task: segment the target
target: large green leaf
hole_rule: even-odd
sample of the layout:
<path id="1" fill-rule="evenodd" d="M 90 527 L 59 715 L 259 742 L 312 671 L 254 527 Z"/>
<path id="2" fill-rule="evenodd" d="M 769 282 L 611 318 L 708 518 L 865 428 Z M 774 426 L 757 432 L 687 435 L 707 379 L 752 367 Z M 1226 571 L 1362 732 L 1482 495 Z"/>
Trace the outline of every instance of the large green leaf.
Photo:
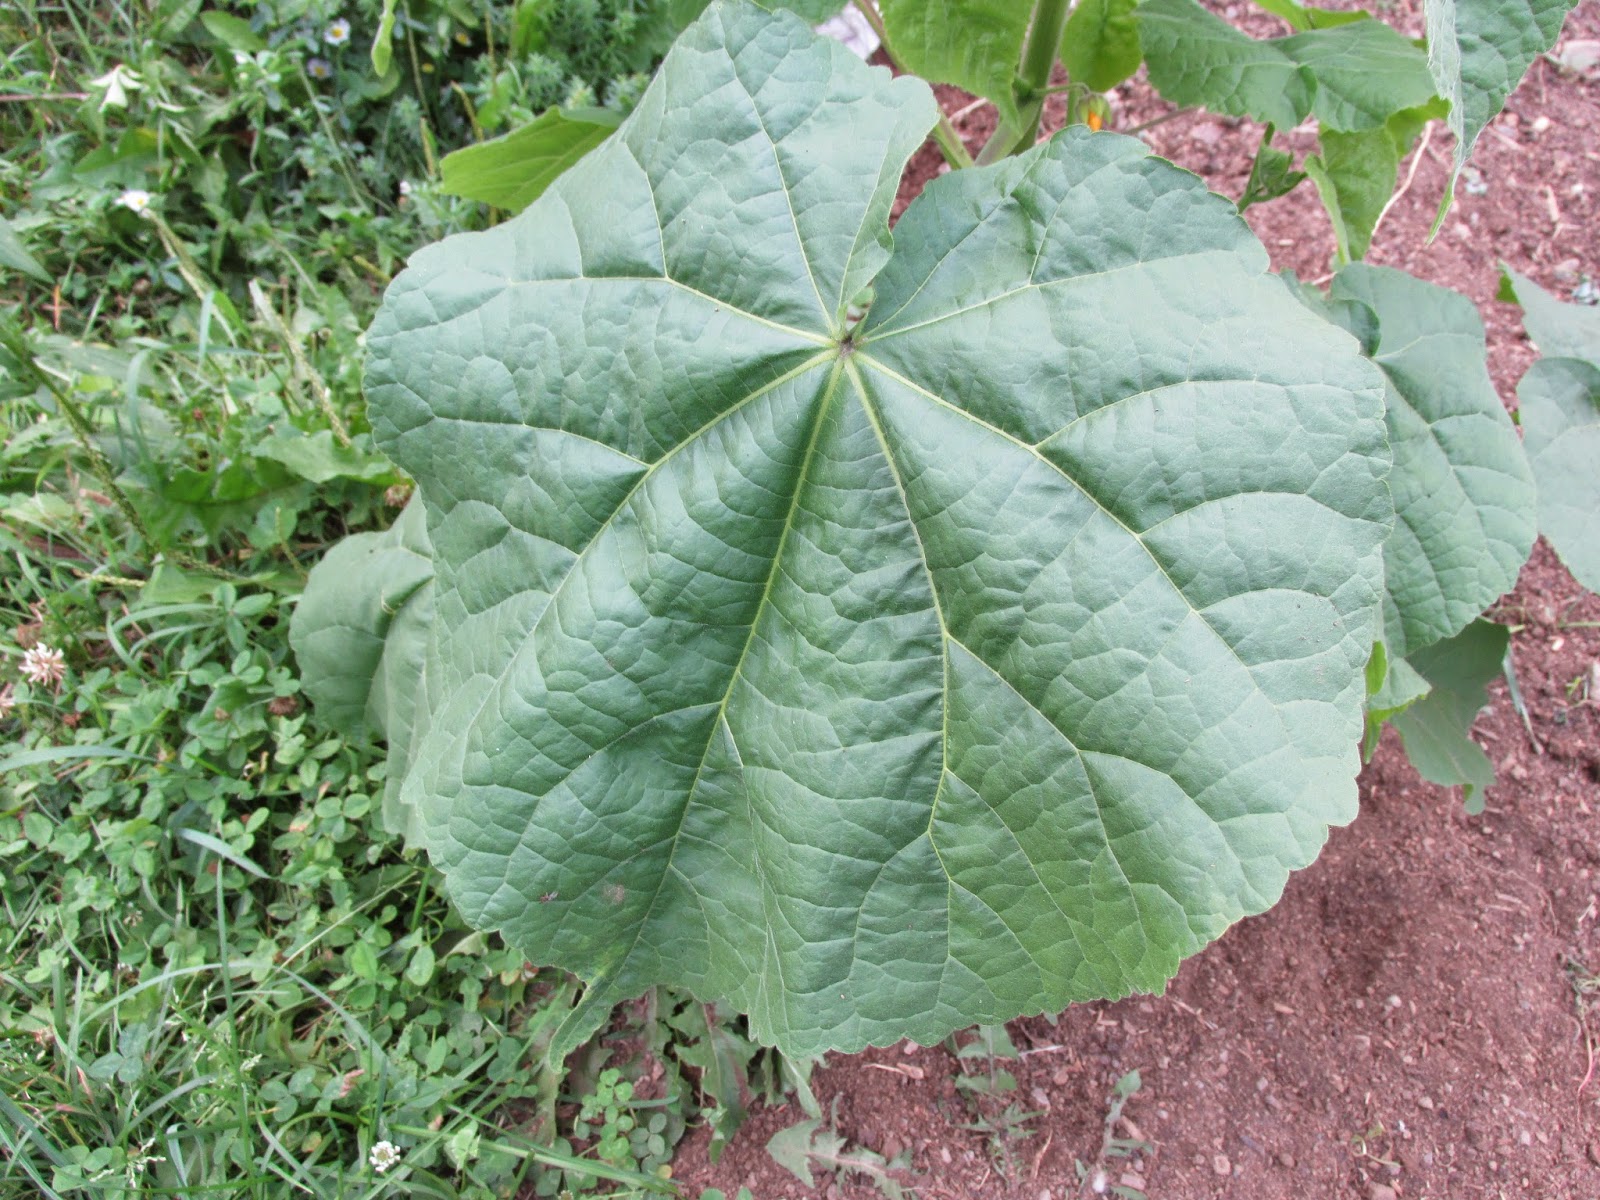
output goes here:
<path id="1" fill-rule="evenodd" d="M 531 203 L 562 173 L 610 135 L 620 121 L 618 114 L 602 109 L 563 110 L 552 107 L 531 123 L 504 136 L 454 151 L 442 159 L 439 190 L 517 213 Z"/>
<path id="2" fill-rule="evenodd" d="M 1518 390 L 1525 445 L 1539 489 L 1539 529 L 1577 580 L 1592 591 L 1600 591 L 1600 309 L 1559 302 L 1522 275 L 1509 272 L 1515 299 L 1523 305 L 1527 332 L 1544 355 L 1522 378 Z"/>
<path id="3" fill-rule="evenodd" d="M 1483 810 L 1482 791 L 1495 781 L 1494 765 L 1469 735 L 1477 714 L 1486 704 L 1485 685 L 1501 673 L 1510 634 L 1503 626 L 1477 620 L 1458 635 L 1414 653 L 1411 661 L 1431 690 L 1393 717 L 1393 723 L 1401 735 L 1408 758 L 1423 778 L 1444 786 L 1462 786 L 1466 811 L 1477 814 Z"/>
<path id="4" fill-rule="evenodd" d="M 1395 465 L 1388 480 L 1396 511 L 1395 530 L 1385 546 L 1385 640 L 1389 659 L 1410 658 L 1418 649 L 1458 634 L 1513 585 L 1537 535 L 1534 481 L 1521 442 L 1488 376 L 1483 325 L 1471 301 L 1448 289 L 1426 283 L 1398 270 L 1355 264 L 1338 273 L 1329 292 L 1337 320 L 1370 342 L 1371 357 L 1387 378 L 1386 422 Z"/>
<path id="5" fill-rule="evenodd" d="M 1033 6 L 1026 0 L 877 0 L 888 36 L 888 48 L 899 65 L 927 80 L 950 83 L 993 101 L 1005 122 L 1018 120 L 1014 87 Z"/>
<path id="6" fill-rule="evenodd" d="M 1457 173 L 1467 160 L 1479 134 L 1500 110 L 1536 57 L 1552 47 L 1569 12 L 1578 0 L 1424 0 L 1429 66 L 1439 94 L 1451 103 L 1450 128 L 1456 136 L 1455 167 Z"/>
<path id="7" fill-rule="evenodd" d="M 1138 7 L 1139 32 L 1152 84 L 1169 100 L 1179 104 L 1202 106 L 1217 112 L 1251 117 L 1289 130 L 1312 114 L 1328 129 L 1349 132 L 1381 128 L 1392 114 L 1427 103 L 1433 96 L 1433 85 L 1423 53 L 1389 26 L 1371 19 L 1269 39 L 1253 39 L 1191 0 L 1142 0 Z"/>
<path id="8" fill-rule="evenodd" d="M 619 999 L 667 982 L 748 1011 L 753 1035 L 798 1056 L 891 1041 L 1163 985 L 1182 957 L 1268 904 L 1354 809 L 1366 661 L 1378 631 L 1383 542 L 1390 524 L 1381 378 L 1346 335 L 1295 303 L 1232 206 L 1134 140 L 1076 129 L 1007 162 L 938 179 L 887 234 L 898 175 L 937 113 L 924 84 L 866 67 L 795 20 L 719 3 L 683 35 L 630 119 L 513 222 L 422 251 L 392 287 L 370 335 L 369 394 L 379 443 L 420 483 L 438 577 L 405 798 L 461 912 L 538 960 L 574 969 L 591 984 L 556 1053 Z M 872 282 L 877 299 L 854 328 L 848 306 Z"/>

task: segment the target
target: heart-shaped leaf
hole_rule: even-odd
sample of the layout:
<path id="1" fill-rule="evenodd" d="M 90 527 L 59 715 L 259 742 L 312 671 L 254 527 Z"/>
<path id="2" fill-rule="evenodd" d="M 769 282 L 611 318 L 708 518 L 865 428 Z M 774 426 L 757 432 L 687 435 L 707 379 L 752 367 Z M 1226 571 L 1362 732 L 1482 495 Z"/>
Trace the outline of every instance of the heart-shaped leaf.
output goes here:
<path id="1" fill-rule="evenodd" d="M 1270 902 L 1355 807 L 1354 773 L 1390 516 L 1381 378 L 1346 335 L 1295 303 L 1232 206 L 1134 140 L 1072 129 L 1017 159 L 936 180 L 888 238 L 887 217 L 901 170 L 937 112 L 924 84 L 866 67 L 792 18 L 717 3 L 682 37 L 631 118 L 512 223 L 424 250 L 393 286 L 370 335 L 369 395 L 379 443 L 419 482 L 436 563 L 435 609 L 403 796 L 466 918 L 591 981 L 586 1013 L 661 982 L 747 1011 L 754 1036 L 796 1056 L 917 1037 L 1163 984 L 1183 956 Z M 870 283 L 876 299 L 858 324 L 850 307 Z"/>

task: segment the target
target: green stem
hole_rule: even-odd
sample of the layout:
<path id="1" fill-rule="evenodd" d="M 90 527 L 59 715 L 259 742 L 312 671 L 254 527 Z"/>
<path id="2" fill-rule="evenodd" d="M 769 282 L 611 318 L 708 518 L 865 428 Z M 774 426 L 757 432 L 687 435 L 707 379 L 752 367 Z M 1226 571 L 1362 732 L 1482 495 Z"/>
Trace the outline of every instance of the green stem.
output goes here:
<path id="1" fill-rule="evenodd" d="M 1039 0 L 1023 52 L 1019 82 L 1018 107 L 1022 122 L 1023 135 L 1019 144 L 1031 145 L 1036 138 L 1052 70 L 1058 56 L 1069 7 L 1068 0 Z"/>
<path id="2" fill-rule="evenodd" d="M 954 170 L 974 165 L 974 161 L 959 134 L 950 123 L 947 117 L 941 112 L 939 120 L 933 131 L 933 137 L 945 159 Z"/>
<path id="3" fill-rule="evenodd" d="M 957 169 L 973 166 L 973 160 L 962 139 L 941 108 L 938 121 L 932 135 L 942 154 L 952 168 Z M 894 62 L 886 27 L 872 0 L 854 0 L 855 6 L 877 35 L 886 55 Z"/>
<path id="4" fill-rule="evenodd" d="M 1058 54 L 1069 6 L 1066 0 L 1039 0 L 1025 45 L 1019 74 L 1022 81 L 1030 90 L 1029 99 L 1044 92 L 1049 86 L 1051 72 Z"/>

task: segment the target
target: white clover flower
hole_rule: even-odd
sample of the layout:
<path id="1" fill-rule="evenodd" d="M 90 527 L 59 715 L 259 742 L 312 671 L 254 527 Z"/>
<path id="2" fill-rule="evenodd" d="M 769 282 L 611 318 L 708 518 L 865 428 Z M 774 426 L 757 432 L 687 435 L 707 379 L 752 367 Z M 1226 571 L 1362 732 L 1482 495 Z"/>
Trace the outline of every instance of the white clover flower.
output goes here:
<path id="1" fill-rule="evenodd" d="M 334 46 L 341 46 L 348 42 L 351 36 L 351 26 L 349 21 L 341 17 L 334 20 L 324 32 L 323 39 L 327 44 Z"/>
<path id="2" fill-rule="evenodd" d="M 313 57 L 306 62 L 306 70 L 309 77 L 316 80 L 327 80 L 333 76 L 333 67 L 328 61 L 319 57 Z"/>
<path id="3" fill-rule="evenodd" d="M 21 668 L 23 675 L 31 682 L 39 686 L 58 687 L 65 673 L 64 655 L 62 651 L 40 643 L 24 653 Z"/>
<path id="4" fill-rule="evenodd" d="M 140 189 L 127 189 L 119 197 L 116 203 L 138 215 L 143 215 L 149 210 L 153 198 L 150 192 Z"/>
<path id="5" fill-rule="evenodd" d="M 398 1147 L 386 1140 L 381 1140 L 373 1145 L 369 1154 L 368 1162 L 377 1173 L 382 1174 L 392 1168 L 400 1161 L 401 1153 Z"/>
<path id="6" fill-rule="evenodd" d="M 398 189 L 400 197 L 409 197 L 413 192 L 413 186 L 411 182 L 406 180 L 401 180 L 398 185 Z"/>

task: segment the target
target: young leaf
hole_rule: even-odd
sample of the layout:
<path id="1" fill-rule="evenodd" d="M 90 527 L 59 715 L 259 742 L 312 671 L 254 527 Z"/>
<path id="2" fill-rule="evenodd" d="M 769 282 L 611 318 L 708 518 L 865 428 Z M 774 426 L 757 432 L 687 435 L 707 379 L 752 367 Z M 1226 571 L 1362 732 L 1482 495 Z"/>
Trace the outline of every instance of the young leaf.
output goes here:
<path id="1" fill-rule="evenodd" d="M 1366 306 L 1376 317 L 1378 339 L 1370 354 L 1387 379 L 1386 423 L 1395 464 L 1388 481 L 1395 502 L 1396 527 L 1385 547 L 1385 644 L 1390 659 L 1411 658 L 1418 649 L 1456 635 L 1513 586 L 1534 542 L 1536 501 L 1532 475 L 1520 441 L 1487 373 L 1483 325 L 1472 303 L 1460 295 L 1397 270 L 1356 264 L 1342 270 L 1331 285 L 1330 300 Z"/>
<path id="2" fill-rule="evenodd" d="M 1368 696 L 1363 744 L 1363 758 L 1368 761 L 1376 750 L 1383 726 L 1428 693 L 1431 685 L 1404 659 L 1399 657 L 1389 662 L 1383 642 L 1374 645 L 1373 659 L 1368 668 Z"/>
<path id="3" fill-rule="evenodd" d="M 1412 654 L 1410 662 L 1431 687 L 1427 693 L 1392 719 L 1403 740 L 1407 756 L 1423 778 L 1445 786 L 1462 786 L 1466 811 L 1476 814 L 1483 809 L 1482 790 L 1494 782 L 1494 765 L 1469 735 L 1472 725 L 1486 701 L 1484 686 L 1500 673 L 1510 635 L 1504 627 L 1480 619 L 1467 627 L 1462 633 Z"/>
<path id="4" fill-rule="evenodd" d="M 1511 4 L 1490 0 L 1423 0 L 1428 47 L 1428 64 L 1439 95 L 1450 102 L 1449 125 L 1456 138 L 1455 175 L 1466 162 L 1480 133 L 1499 112 L 1536 57 L 1554 45 L 1568 12 L 1576 6 L 1577 0 L 1526 0 Z"/>
<path id="5" fill-rule="evenodd" d="M 621 117 L 610 110 L 590 108 L 564 110 L 551 107 L 530 124 L 495 139 L 456 150 L 442 158 L 440 191 L 517 213 L 535 200 L 558 176 L 612 134 Z"/>
<path id="6" fill-rule="evenodd" d="M 1081 0 L 1070 12 L 1063 34 L 1061 58 L 1071 80 L 1099 92 L 1107 91 L 1134 75 L 1143 59 L 1134 12 L 1139 0 Z"/>
<path id="7" fill-rule="evenodd" d="M 1203 106 L 1217 112 L 1246 116 L 1289 130 L 1312 114 L 1328 129 L 1349 132 L 1380 128 L 1395 112 L 1425 104 L 1434 94 L 1424 54 L 1389 26 L 1369 19 L 1273 39 L 1253 39 L 1191 0 L 1142 0 L 1137 9 L 1141 41 L 1153 86 L 1176 104 Z"/>
<path id="8" fill-rule="evenodd" d="M 882 1155 L 862 1147 L 854 1146 L 832 1128 L 821 1127 L 820 1120 L 809 1119 L 774 1134 L 766 1147 L 772 1158 L 810 1188 L 816 1185 L 811 1166 L 816 1165 L 831 1172 L 842 1181 L 852 1176 L 861 1176 L 889 1200 L 903 1200 L 907 1191 L 891 1172 L 904 1169 L 905 1165 L 899 1159 L 890 1163 Z"/>
<path id="9" fill-rule="evenodd" d="M 1339 263 L 1363 259 L 1379 221 L 1395 189 L 1399 166 L 1428 120 L 1445 116 L 1448 107 L 1437 97 L 1429 104 L 1392 115 L 1382 127 L 1355 133 L 1325 129 L 1320 133 L 1321 153 L 1307 159 L 1304 167 L 1314 182 L 1334 228 Z"/>
<path id="10" fill-rule="evenodd" d="M 1271 142 L 1275 128 L 1269 124 L 1264 131 L 1260 145 L 1244 190 L 1238 202 L 1238 207 L 1241 212 L 1254 204 L 1269 201 L 1287 194 L 1307 178 L 1307 173 L 1293 169 L 1293 154 L 1273 148 Z"/>
<path id="11" fill-rule="evenodd" d="M 369 338 L 368 392 L 378 441 L 419 483 L 438 570 L 424 687 L 403 793 L 466 918 L 592 981 L 572 1029 L 657 981 L 748 1011 L 753 1036 L 796 1056 L 915 1037 L 1165 983 L 1183 956 L 1278 897 L 1289 870 L 1312 860 L 1330 825 L 1353 817 L 1365 665 L 1377 630 L 1382 548 L 1390 524 L 1381 378 L 1344 334 L 1295 304 L 1233 206 L 1134 140 L 1073 129 L 1006 163 L 938 179 L 887 234 L 898 175 L 937 113 L 924 84 L 865 66 L 792 18 L 716 3 L 679 41 L 629 120 L 513 222 L 420 252 L 392 287 Z M 847 308 L 870 282 L 877 298 L 855 328 Z"/>
<path id="12" fill-rule="evenodd" d="M 1018 0 L 877 0 L 888 36 L 888 48 L 900 66 L 927 80 L 953 84 L 993 102 L 1004 121 L 1018 121 L 1014 88 L 1033 4 Z"/>
<path id="13" fill-rule="evenodd" d="M 396 17 L 396 0 L 383 0 L 379 22 L 370 51 L 370 59 L 374 74 L 379 77 L 385 76 L 389 72 L 393 51 L 393 34 Z"/>

